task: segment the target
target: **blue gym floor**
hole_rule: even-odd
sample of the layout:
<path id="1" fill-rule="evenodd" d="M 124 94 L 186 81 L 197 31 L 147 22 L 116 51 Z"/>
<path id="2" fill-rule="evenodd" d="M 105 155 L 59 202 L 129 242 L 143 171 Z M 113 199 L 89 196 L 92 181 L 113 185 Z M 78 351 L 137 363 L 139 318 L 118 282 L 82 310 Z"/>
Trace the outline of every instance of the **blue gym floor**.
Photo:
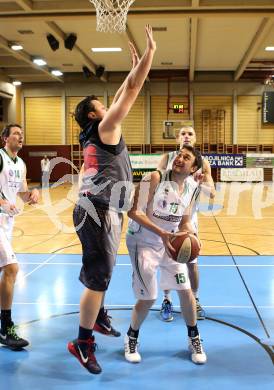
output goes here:
<path id="1" fill-rule="evenodd" d="M 122 337 L 116 338 L 95 334 L 98 346 L 97 357 L 103 369 L 103 373 L 97 376 L 89 374 L 66 349 L 67 342 L 77 336 L 79 300 L 83 288 L 78 279 L 81 262 L 81 255 L 43 254 L 17 254 L 22 268 L 16 286 L 13 310 L 13 317 L 20 326 L 20 334 L 28 339 L 32 343 L 25 351 L 15 352 L 0 346 L 0 377 L 6 379 L 2 383 L 3 388 L 14 390 L 21 389 L 131 389 L 167 389 L 172 388 L 201 390 L 214 389 L 274 389 L 273 365 L 274 361 L 274 256 L 200 256 L 200 300 L 206 311 L 207 319 L 198 323 L 208 357 L 208 363 L 203 366 L 195 366 L 188 357 L 186 328 L 180 314 L 176 314 L 173 322 L 165 323 L 160 320 L 158 311 L 162 297 L 161 291 L 154 309 L 150 313 L 140 332 L 140 352 L 142 356 L 142 363 L 133 365 L 125 361 L 123 355 L 123 336 L 128 328 L 134 298 L 131 287 L 131 267 L 128 255 L 117 256 L 117 264 L 105 301 L 115 327 L 122 332 Z M 173 291 L 174 308 L 178 311 L 178 298 Z"/>

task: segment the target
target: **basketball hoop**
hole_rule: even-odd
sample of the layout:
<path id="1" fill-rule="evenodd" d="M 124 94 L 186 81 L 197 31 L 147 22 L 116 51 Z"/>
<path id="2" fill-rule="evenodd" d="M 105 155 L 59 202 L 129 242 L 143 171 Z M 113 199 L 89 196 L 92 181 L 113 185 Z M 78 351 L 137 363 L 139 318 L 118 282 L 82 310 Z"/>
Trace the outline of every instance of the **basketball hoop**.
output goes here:
<path id="1" fill-rule="evenodd" d="M 95 6 L 96 12 L 97 25 L 96 30 L 102 32 L 108 32 L 112 33 L 116 32 L 121 33 L 125 31 L 126 29 L 127 14 L 130 6 L 136 0 L 88 0 Z"/>

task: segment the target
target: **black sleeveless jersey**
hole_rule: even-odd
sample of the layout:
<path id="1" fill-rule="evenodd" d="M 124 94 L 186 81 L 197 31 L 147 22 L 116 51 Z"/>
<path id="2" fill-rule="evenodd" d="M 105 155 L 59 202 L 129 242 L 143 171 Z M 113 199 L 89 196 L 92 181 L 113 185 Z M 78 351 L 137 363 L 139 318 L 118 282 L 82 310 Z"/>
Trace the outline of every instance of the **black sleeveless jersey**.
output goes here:
<path id="1" fill-rule="evenodd" d="M 92 201 L 93 205 L 104 209 L 127 210 L 130 208 L 130 196 L 133 188 L 132 179 L 132 170 L 127 148 L 122 137 L 117 145 L 107 145 L 102 142 L 99 137 L 98 128 L 100 121 L 95 121 L 85 129 L 85 133 L 89 135 L 84 139 L 84 143 L 80 133 L 80 139 L 83 143 L 84 165 L 84 172 L 82 182 L 80 186 L 80 196 L 87 196 Z"/>

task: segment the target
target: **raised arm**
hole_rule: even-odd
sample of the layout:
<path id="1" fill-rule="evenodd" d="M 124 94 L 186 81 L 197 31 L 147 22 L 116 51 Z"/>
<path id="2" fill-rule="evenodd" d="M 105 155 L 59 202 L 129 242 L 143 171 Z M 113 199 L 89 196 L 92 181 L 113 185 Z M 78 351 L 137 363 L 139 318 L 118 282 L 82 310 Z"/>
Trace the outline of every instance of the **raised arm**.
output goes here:
<path id="1" fill-rule="evenodd" d="M 145 28 L 147 40 L 147 46 L 143 55 L 137 65 L 133 68 L 125 82 L 125 85 L 118 98 L 105 115 L 99 126 L 99 133 L 101 141 L 106 144 L 111 144 L 113 145 L 118 144 L 121 136 L 121 128 L 120 126 L 122 121 L 127 115 L 135 101 L 142 87 L 151 67 L 152 62 L 156 48 L 156 44 L 154 40 L 153 41 L 152 27 L 148 25 Z"/>
<path id="2" fill-rule="evenodd" d="M 148 217 L 146 213 L 147 205 L 152 201 L 157 187 L 160 181 L 160 176 L 158 171 L 154 171 L 148 176 L 140 182 L 135 191 L 134 201 L 132 209 L 128 212 L 128 216 L 136 222 L 151 231 L 160 236 L 166 249 L 167 253 L 175 253 L 174 249 L 170 243 L 170 238 L 174 235 L 159 227 L 151 221 Z"/>
<path id="3" fill-rule="evenodd" d="M 203 162 L 203 178 L 201 188 L 204 194 L 205 193 L 206 194 L 212 199 L 215 197 L 216 193 L 214 182 L 211 173 L 211 168 L 209 163 L 208 160 L 204 159 Z"/>
<path id="4" fill-rule="evenodd" d="M 130 41 L 129 43 L 130 52 L 131 54 L 132 68 L 130 72 L 127 76 L 123 83 L 118 90 L 115 95 L 113 100 L 112 104 L 116 103 L 123 91 L 127 83 L 127 81 L 134 69 L 136 67 L 140 60 L 138 56 L 137 52 L 134 46 Z"/>

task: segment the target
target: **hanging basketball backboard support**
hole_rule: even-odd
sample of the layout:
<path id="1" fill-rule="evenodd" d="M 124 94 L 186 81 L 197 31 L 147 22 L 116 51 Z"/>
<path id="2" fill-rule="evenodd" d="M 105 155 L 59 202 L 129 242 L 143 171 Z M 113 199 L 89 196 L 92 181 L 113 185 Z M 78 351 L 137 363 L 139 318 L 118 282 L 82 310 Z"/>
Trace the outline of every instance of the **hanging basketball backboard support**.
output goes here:
<path id="1" fill-rule="evenodd" d="M 190 126 L 192 127 L 195 125 L 194 124 L 193 120 L 166 120 L 164 121 L 163 122 L 163 139 L 176 139 L 177 136 L 179 132 L 182 127 L 186 127 Z"/>

